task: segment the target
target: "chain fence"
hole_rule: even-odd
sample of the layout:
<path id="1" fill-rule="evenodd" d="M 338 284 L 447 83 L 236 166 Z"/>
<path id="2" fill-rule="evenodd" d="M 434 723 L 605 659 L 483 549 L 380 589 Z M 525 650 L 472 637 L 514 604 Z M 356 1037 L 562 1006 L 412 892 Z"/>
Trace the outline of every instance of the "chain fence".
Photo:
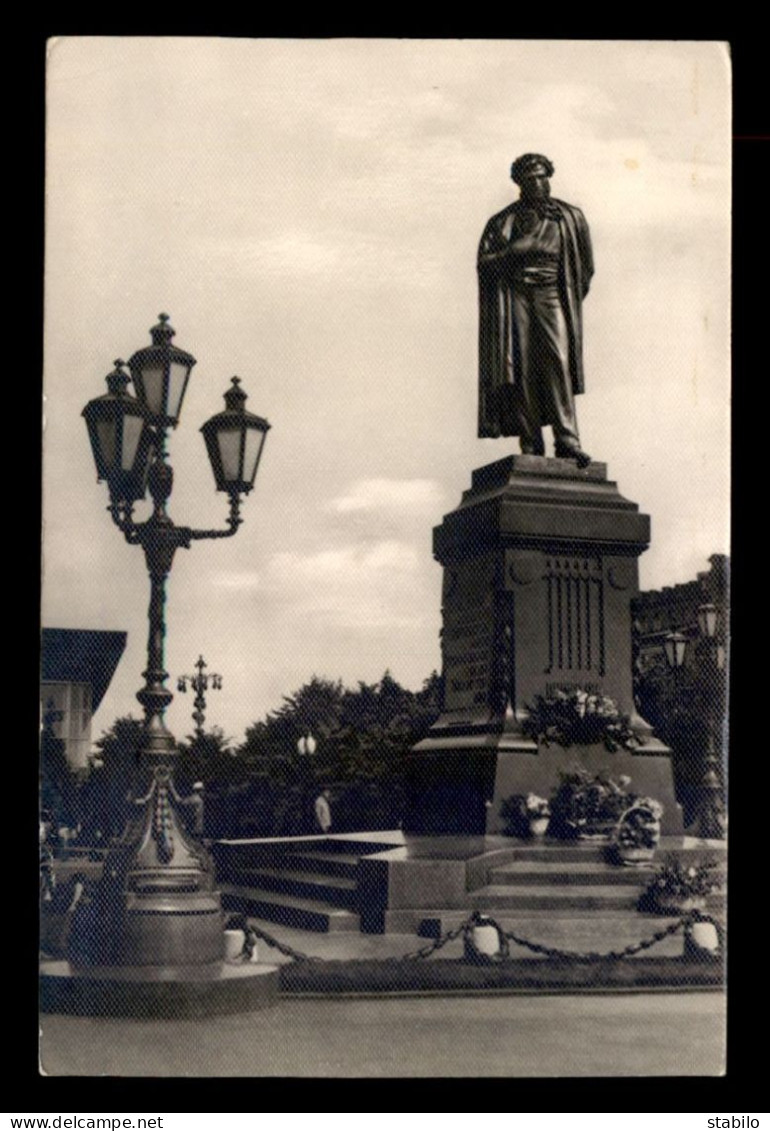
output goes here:
<path id="1" fill-rule="evenodd" d="M 466 960 L 478 962 L 499 962 L 510 958 L 510 943 L 554 961 L 585 961 L 592 962 L 619 961 L 641 953 L 683 930 L 687 936 L 695 922 L 711 922 L 717 930 L 720 951 L 722 947 L 723 935 L 720 926 L 714 919 L 699 912 L 689 912 L 650 936 L 618 950 L 613 949 L 605 952 L 568 950 L 536 942 L 505 930 L 492 918 L 475 911 L 456 927 L 445 932 L 424 946 L 401 955 L 383 957 L 380 961 L 389 964 L 427 959 L 451 942 L 464 937 Z M 247 930 L 255 939 L 260 939 L 283 955 L 298 963 L 323 963 L 331 960 L 318 955 L 309 955 L 282 942 L 266 931 L 249 923 Z M 499 952 L 493 956 L 480 953 L 473 939 L 473 928 L 483 926 L 496 928 L 500 942 Z M 350 959 L 350 963 L 371 961 L 371 959 Z"/>

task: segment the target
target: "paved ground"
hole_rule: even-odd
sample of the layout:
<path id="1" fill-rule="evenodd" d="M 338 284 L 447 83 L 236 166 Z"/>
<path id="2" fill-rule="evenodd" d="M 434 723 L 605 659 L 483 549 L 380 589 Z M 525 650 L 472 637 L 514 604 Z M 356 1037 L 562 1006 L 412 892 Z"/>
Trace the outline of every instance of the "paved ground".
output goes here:
<path id="1" fill-rule="evenodd" d="M 512 996 L 285 1000 L 259 1013 L 200 1020 L 168 1021 L 121 1020 L 42 1016 L 41 1064 L 48 1075 L 185 1076 L 382 1076 L 617 1076 L 718 1075 L 723 1071 L 724 999 L 720 993 L 516 997 Z"/>

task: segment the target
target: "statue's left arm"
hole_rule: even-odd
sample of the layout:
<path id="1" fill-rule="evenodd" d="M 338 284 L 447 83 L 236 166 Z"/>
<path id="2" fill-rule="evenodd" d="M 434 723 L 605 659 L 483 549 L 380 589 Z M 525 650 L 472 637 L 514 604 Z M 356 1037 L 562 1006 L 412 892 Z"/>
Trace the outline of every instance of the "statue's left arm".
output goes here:
<path id="1" fill-rule="evenodd" d="M 593 254 L 589 228 L 581 209 L 573 208 L 576 228 L 577 243 L 581 266 L 582 292 L 582 299 L 586 296 L 590 287 L 590 282 L 594 272 Z"/>

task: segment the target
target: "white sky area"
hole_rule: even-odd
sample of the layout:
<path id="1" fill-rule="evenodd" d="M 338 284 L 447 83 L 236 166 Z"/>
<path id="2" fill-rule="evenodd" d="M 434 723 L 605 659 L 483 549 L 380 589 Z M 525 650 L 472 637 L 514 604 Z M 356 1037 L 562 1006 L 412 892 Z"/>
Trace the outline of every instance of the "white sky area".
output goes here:
<path id="1" fill-rule="evenodd" d="M 457 505 L 474 469 L 519 450 L 515 439 L 477 439 L 477 244 L 487 218 L 518 195 L 508 176 L 511 159 L 527 151 L 544 152 L 556 164 L 552 193 L 583 208 L 591 228 L 597 271 L 584 307 L 586 394 L 577 401 L 582 444 L 652 520 L 652 545 L 640 562 L 643 589 L 692 579 L 713 552 L 728 552 L 730 73 L 727 47 L 715 43 L 389 40 L 258 40 L 73 37 L 49 44 L 46 268 L 43 625 L 127 630 L 128 646 L 94 724 L 94 738 L 120 714 L 142 715 L 134 696 L 145 664 L 148 585 L 141 549 L 127 545 L 108 517 L 106 485 L 97 483 L 81 408 L 102 392 L 113 362 L 145 345 L 161 310 L 170 313 L 177 344 L 198 358 L 169 451 L 177 480 L 168 510 L 178 524 L 223 527 L 227 497 L 216 493 L 199 426 L 221 407 L 231 375 L 241 377 L 250 408 L 273 424 L 238 536 L 178 551 L 169 583 L 167 659 L 171 690 L 201 654 L 225 685 L 210 695 L 206 721 L 234 737 L 313 675 L 374 682 L 386 670 L 415 690 L 439 663 L 441 567 L 432 559 L 432 527 Z M 192 731 L 190 694 L 176 696 L 167 720 L 180 739 Z"/>

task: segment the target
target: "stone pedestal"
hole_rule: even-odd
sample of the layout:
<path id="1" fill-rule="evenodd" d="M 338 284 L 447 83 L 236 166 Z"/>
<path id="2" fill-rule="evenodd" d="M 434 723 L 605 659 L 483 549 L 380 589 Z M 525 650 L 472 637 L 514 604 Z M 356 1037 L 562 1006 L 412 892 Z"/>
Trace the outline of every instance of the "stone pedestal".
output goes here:
<path id="1" fill-rule="evenodd" d="M 654 796 L 665 806 L 664 831 L 681 832 L 681 814 L 674 798 L 670 753 L 635 710 L 632 686 L 631 600 L 638 593 L 638 557 L 649 545 L 650 520 L 607 479 L 606 464 L 593 462 L 583 470 L 572 460 L 516 454 L 476 470 L 458 508 L 434 530 L 434 555 L 444 568 L 442 607 L 443 712 L 427 736 L 410 754 L 410 808 L 405 831 L 425 835 L 477 834 L 500 831 L 499 802 L 510 794 L 532 790 L 547 796 L 558 781 L 558 769 L 581 763 L 588 768 L 630 775 L 634 791 Z M 638 750 L 610 753 L 602 746 L 582 749 L 540 746 L 523 731 L 534 697 L 579 688 L 611 696 L 645 742 Z"/>

